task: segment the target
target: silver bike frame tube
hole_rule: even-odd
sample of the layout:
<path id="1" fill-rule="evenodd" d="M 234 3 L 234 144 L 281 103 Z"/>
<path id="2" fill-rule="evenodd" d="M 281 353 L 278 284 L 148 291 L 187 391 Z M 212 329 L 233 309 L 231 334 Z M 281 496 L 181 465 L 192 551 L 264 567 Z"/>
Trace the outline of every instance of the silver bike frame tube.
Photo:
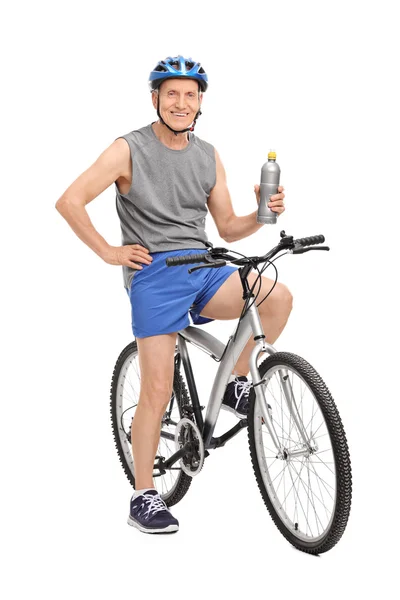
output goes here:
<path id="1" fill-rule="evenodd" d="M 219 365 L 210 395 L 204 422 L 203 436 L 205 448 L 210 448 L 212 438 L 228 380 L 237 362 L 252 333 L 256 337 L 264 334 L 258 311 L 253 298 L 250 299 L 251 305 L 239 325 L 235 342 L 233 342 L 233 333 L 229 339 L 225 354 Z M 257 360 L 260 353 L 265 352 L 272 354 L 278 351 L 274 347 L 266 342 L 264 338 L 260 338 L 256 342 L 250 357 L 249 362 L 253 385 L 260 382 Z M 259 385 L 253 388 L 261 409 L 262 415 L 276 447 L 279 452 L 281 448 L 260 386 Z"/>

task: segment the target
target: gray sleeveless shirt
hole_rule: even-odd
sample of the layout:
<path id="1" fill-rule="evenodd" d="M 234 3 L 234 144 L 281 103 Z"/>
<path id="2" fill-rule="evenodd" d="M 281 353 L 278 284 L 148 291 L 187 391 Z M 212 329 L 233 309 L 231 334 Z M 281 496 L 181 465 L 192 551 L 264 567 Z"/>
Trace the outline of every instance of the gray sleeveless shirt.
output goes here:
<path id="1" fill-rule="evenodd" d="M 121 194 L 116 183 L 116 208 L 120 220 L 122 237 L 122 245 L 139 244 L 147 248 L 151 252 L 190 248 L 206 248 L 205 244 L 208 240 L 205 230 L 205 221 L 207 213 L 207 199 L 216 182 L 216 165 L 214 147 L 189 131 L 189 144 L 182 150 L 170 149 L 159 140 L 150 124 L 121 136 L 129 144 L 132 167 L 132 184 L 127 194 Z M 122 266 L 124 286 L 128 289 L 137 270 L 126 266 Z"/>

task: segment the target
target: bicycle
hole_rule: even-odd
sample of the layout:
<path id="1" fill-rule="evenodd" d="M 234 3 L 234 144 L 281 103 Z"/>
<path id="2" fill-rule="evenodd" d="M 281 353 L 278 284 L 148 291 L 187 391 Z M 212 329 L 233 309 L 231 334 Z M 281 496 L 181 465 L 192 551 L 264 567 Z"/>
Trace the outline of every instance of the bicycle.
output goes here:
<path id="1" fill-rule="evenodd" d="M 218 268 L 229 262 L 237 265 L 243 288 L 244 306 L 236 328 L 226 345 L 207 332 L 191 325 L 178 332 L 175 349 L 173 390 L 169 404 L 161 422 L 160 440 L 154 465 L 153 476 L 156 488 L 169 507 L 181 500 L 188 491 L 194 477 L 199 474 L 210 451 L 221 447 L 242 430 L 247 428 L 250 453 L 256 480 L 265 504 L 275 524 L 286 539 L 299 550 L 318 555 L 329 550 L 342 538 L 349 518 L 352 492 L 351 464 L 346 437 L 338 410 L 327 387 L 318 373 L 307 361 L 295 354 L 279 351 L 266 342 L 257 308 L 273 290 L 278 276 L 274 262 L 286 253 L 298 254 L 313 250 L 329 250 L 328 246 L 312 247 L 325 241 L 323 234 L 294 240 L 282 230 L 280 243 L 263 256 L 235 258 L 226 248 L 216 248 L 208 241 L 206 253 L 166 258 L 167 266 L 195 263 L 206 263 L 189 269 L 189 273 L 200 268 Z M 135 386 L 140 380 L 137 343 L 133 340 L 121 353 L 114 368 L 111 387 L 111 414 L 113 435 L 121 464 L 130 483 L 135 487 L 134 465 L 131 449 L 131 423 L 139 396 Z M 248 362 L 252 381 L 249 395 L 250 407 L 247 419 L 241 419 L 220 437 L 213 437 L 228 378 L 252 332 L 256 343 Z M 204 419 L 197 391 L 187 344 L 193 344 L 219 363 Z M 261 302 L 255 305 L 261 286 L 261 275 L 268 265 L 275 267 L 276 277 L 272 288 Z M 250 290 L 246 277 L 253 267 L 260 273 Z M 258 365 L 258 357 L 264 353 L 269 355 Z M 259 289 L 255 297 L 252 291 L 259 280 Z M 261 271 L 257 268 L 259 263 L 265 263 Z M 287 251 L 272 260 L 282 250 Z"/>

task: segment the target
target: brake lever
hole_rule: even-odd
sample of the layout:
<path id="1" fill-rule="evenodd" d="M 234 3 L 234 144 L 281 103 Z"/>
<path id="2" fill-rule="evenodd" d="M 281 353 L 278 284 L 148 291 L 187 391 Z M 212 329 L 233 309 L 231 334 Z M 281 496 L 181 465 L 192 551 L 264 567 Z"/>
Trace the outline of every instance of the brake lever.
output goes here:
<path id="1" fill-rule="evenodd" d="M 327 246 L 321 246 L 317 247 L 310 247 L 302 248 L 302 247 L 289 250 L 289 253 L 296 254 L 304 253 L 309 251 L 312 250 L 325 250 L 329 251 L 331 249 Z"/>
<path id="2" fill-rule="evenodd" d="M 214 261 L 207 264 L 195 266 L 187 270 L 189 274 L 194 271 L 199 269 L 206 268 L 215 268 L 227 265 L 225 260 L 219 260 L 221 259 Z"/>

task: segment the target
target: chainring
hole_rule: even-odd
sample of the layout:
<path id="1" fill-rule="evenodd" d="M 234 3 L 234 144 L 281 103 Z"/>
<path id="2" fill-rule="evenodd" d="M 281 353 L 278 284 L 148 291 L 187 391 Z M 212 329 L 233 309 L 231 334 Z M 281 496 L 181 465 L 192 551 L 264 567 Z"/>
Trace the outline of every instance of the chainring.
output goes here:
<path id="1" fill-rule="evenodd" d="M 180 460 L 180 465 L 184 473 L 191 477 L 196 476 L 202 469 L 204 462 L 205 454 L 204 443 L 200 432 L 196 424 L 188 418 L 182 418 L 177 424 L 175 432 L 175 439 L 176 451 L 180 450 L 188 441 L 192 444 L 192 448 Z"/>

